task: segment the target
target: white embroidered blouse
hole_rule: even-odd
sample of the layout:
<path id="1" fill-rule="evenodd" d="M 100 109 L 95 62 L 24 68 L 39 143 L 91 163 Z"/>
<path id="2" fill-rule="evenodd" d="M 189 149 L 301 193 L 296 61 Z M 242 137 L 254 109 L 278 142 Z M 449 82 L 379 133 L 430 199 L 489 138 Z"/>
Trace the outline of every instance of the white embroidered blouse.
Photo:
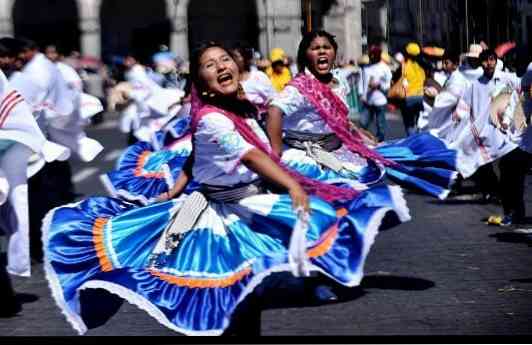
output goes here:
<path id="1" fill-rule="evenodd" d="M 271 105 L 278 107 L 284 113 L 283 126 L 283 130 L 292 130 L 317 134 L 327 134 L 333 132 L 319 114 L 317 110 L 295 87 L 288 85 L 272 100 Z M 333 92 L 347 105 L 347 96 L 351 90 L 347 80 L 340 70 L 337 69 L 332 72 L 333 76 L 336 81 L 336 86 L 332 88 Z"/>
<path id="2" fill-rule="evenodd" d="M 214 112 L 203 116 L 199 122 L 194 137 L 195 153 L 193 171 L 194 180 L 201 183 L 218 186 L 232 186 L 241 183 L 248 183 L 258 179 L 258 175 L 246 167 L 241 161 L 243 156 L 255 147 L 244 139 L 236 129 L 234 123 L 228 118 L 222 114 Z M 270 147 L 269 141 L 265 133 L 254 119 L 246 119 L 246 121 L 262 141 Z"/>

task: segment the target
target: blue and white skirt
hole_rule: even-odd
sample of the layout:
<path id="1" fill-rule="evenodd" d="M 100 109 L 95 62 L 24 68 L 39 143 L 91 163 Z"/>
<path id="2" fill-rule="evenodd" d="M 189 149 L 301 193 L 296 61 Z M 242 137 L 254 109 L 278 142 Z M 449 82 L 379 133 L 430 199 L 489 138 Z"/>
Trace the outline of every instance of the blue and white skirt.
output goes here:
<path id="1" fill-rule="evenodd" d="M 234 204 L 210 202 L 190 232 L 186 232 L 178 247 L 168 256 L 164 264 L 155 268 L 148 265 L 150 255 L 171 217 L 180 207 L 187 196 L 169 201 L 140 207 L 117 198 L 93 197 L 77 203 L 56 208 L 48 213 L 43 223 L 44 267 L 53 297 L 70 324 L 82 335 L 89 327 L 87 320 L 107 320 L 114 312 L 107 314 L 100 310 L 89 316 L 84 306 L 101 304 L 96 296 L 80 299 L 80 291 L 86 289 L 103 289 L 124 299 L 145 311 L 163 325 L 173 330 L 189 335 L 219 335 L 228 327 L 231 317 L 237 306 L 272 272 L 290 271 L 288 248 L 296 218 L 288 195 L 262 194 L 245 198 Z M 385 215 L 391 213 L 396 215 L 397 224 L 410 219 L 409 212 L 399 187 L 381 185 L 366 191 L 354 200 L 337 209 L 320 199 L 310 197 L 311 212 L 307 240 L 307 251 L 312 271 L 317 271 L 346 286 L 357 286 L 362 279 L 364 263 Z"/>
<path id="2" fill-rule="evenodd" d="M 145 141 L 140 141 L 128 147 L 117 162 L 115 170 L 109 172 L 100 176 L 102 182 L 109 195 L 113 197 L 118 197 L 125 200 L 139 202 L 146 205 L 152 202 L 161 194 L 170 190 L 173 186 L 180 174 L 183 166 L 191 152 L 192 146 L 190 136 L 186 136 L 178 140 L 174 141 L 170 147 L 159 150 L 155 149 L 153 145 Z M 185 192 L 191 192 L 197 188 L 197 184 L 191 182 Z"/>
<path id="3" fill-rule="evenodd" d="M 386 173 L 389 178 L 395 182 L 406 188 L 410 188 L 427 193 L 440 199 L 445 199 L 448 195 L 454 182 L 458 176 L 457 161 L 457 151 L 449 148 L 442 140 L 428 133 L 421 133 L 402 139 L 388 142 L 376 148 L 376 151 L 386 158 L 400 164 L 396 166 L 386 168 Z"/>
<path id="4" fill-rule="evenodd" d="M 419 134 L 407 138 L 386 143 L 374 149 L 387 159 L 394 161 L 399 165 L 386 168 L 349 151 L 344 147 L 332 152 L 340 161 L 351 164 L 349 169 L 344 169 L 337 172 L 323 166 L 307 155 L 305 151 L 291 148 L 283 152 L 283 161 L 290 167 L 308 177 L 328 183 L 349 185 L 355 188 L 360 189 L 383 181 L 385 175 L 395 182 L 406 188 L 418 190 L 441 199 L 446 198 L 457 175 L 456 167 L 457 157 L 456 151 L 449 149 L 443 141 L 429 134 Z"/>

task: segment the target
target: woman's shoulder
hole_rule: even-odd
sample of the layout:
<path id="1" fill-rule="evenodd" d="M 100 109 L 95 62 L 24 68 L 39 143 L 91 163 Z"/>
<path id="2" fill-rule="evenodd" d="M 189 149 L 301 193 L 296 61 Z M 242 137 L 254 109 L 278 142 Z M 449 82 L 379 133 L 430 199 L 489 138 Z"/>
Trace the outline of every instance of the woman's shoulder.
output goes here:
<path id="1" fill-rule="evenodd" d="M 251 78 L 263 81 L 264 80 L 270 81 L 269 77 L 268 76 L 265 72 L 258 70 L 254 70 L 250 72 Z"/>
<path id="2" fill-rule="evenodd" d="M 203 114 L 198 122 L 198 130 L 210 130 L 214 131 L 224 129 L 234 130 L 235 126 L 232 120 L 219 111 L 214 109 L 209 109 Z"/>

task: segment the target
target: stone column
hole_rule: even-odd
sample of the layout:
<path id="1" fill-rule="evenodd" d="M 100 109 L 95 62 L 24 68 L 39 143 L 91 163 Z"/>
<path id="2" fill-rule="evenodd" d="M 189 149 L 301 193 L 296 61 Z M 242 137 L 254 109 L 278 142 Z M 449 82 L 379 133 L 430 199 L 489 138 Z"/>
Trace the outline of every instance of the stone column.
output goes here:
<path id="1" fill-rule="evenodd" d="M 355 59 L 362 54 L 362 13 L 361 0 L 338 0 L 336 5 L 333 7 L 328 15 L 324 17 L 324 25 L 325 29 L 336 36 L 339 47 L 337 58 L 345 60 Z"/>
<path id="2" fill-rule="evenodd" d="M 167 8 L 167 13 L 171 23 L 170 44 L 170 50 L 178 56 L 187 61 L 189 57 L 188 46 L 188 26 L 187 9 L 189 0 L 166 0 Z"/>
<path id="3" fill-rule="evenodd" d="M 103 0 L 78 0 L 78 6 L 80 18 L 81 44 L 81 54 L 101 58 L 101 50 L 100 19 L 99 15 L 101 2 Z"/>
<path id="4" fill-rule="evenodd" d="M 14 0 L 0 0 L 0 37 L 7 36 L 14 36 L 14 25 L 12 19 Z"/>
<path id="5" fill-rule="evenodd" d="M 356 59 L 358 56 L 362 55 L 362 39 L 361 0 L 346 0 L 346 5 L 345 12 L 344 23 L 346 30 L 346 44 L 345 57 Z"/>
<path id="6" fill-rule="evenodd" d="M 273 30 L 273 21 L 271 1 L 265 0 L 256 0 L 256 7 L 258 12 L 259 22 L 259 50 L 264 53 L 267 58 L 269 52 L 272 48 Z"/>

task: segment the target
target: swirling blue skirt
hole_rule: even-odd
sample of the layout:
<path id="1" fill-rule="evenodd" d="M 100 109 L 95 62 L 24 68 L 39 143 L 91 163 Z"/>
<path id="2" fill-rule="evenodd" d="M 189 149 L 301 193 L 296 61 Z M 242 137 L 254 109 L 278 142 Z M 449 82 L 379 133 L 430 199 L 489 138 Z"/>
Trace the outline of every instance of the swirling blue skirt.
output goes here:
<path id="1" fill-rule="evenodd" d="M 179 208 L 186 196 L 166 202 L 140 206 L 115 198 L 101 197 L 90 198 L 76 204 L 63 206 L 50 211 L 43 222 L 43 241 L 45 256 L 45 271 L 54 299 L 72 326 L 82 335 L 91 326 L 85 320 L 106 320 L 111 316 L 96 308 L 84 308 L 84 306 L 97 306 L 101 302 L 96 296 L 80 299 L 80 291 L 84 289 L 103 289 L 124 299 L 137 306 L 168 328 L 189 335 L 219 335 L 228 327 L 232 314 L 239 303 L 258 286 L 265 277 L 274 272 L 290 271 L 287 250 L 296 218 L 292 210 L 291 199 L 286 195 L 264 194 L 246 198 L 235 204 L 210 203 L 191 231 L 187 232 L 177 248 L 156 268 L 148 267 L 148 259 L 171 217 Z M 364 263 L 385 214 L 395 214 L 399 223 L 410 219 L 400 188 L 381 185 L 368 190 L 338 209 L 320 199 L 311 197 L 311 215 L 307 241 L 307 251 L 312 271 L 319 271 L 345 286 L 357 286 L 362 279 Z M 87 315 L 89 309 L 95 315 Z"/>
<path id="2" fill-rule="evenodd" d="M 131 201 L 135 201 L 145 205 L 150 203 L 162 193 L 166 192 L 173 186 L 181 171 L 192 149 L 190 136 L 186 136 L 178 140 L 173 142 L 170 147 L 157 150 L 150 142 L 140 141 L 128 147 L 121 156 L 117 162 L 115 170 L 99 176 L 109 195 Z M 197 183 L 190 183 L 185 192 L 191 192 L 197 188 Z"/>
<path id="3" fill-rule="evenodd" d="M 377 183 L 381 183 L 385 175 L 403 187 L 420 191 L 442 199 L 446 198 L 457 175 L 456 161 L 457 157 L 456 151 L 448 148 L 443 141 L 429 134 L 424 133 L 388 143 L 378 147 L 376 151 L 386 158 L 399 164 L 384 168 L 369 160 L 354 173 L 347 174 L 345 170 L 337 172 L 322 166 L 313 159 L 307 156 L 303 150 L 289 149 L 283 153 L 283 161 L 290 167 L 308 177 L 329 183 L 350 185 L 356 189 L 359 184 L 370 185 Z M 339 160 L 345 160 L 344 156 Z"/>
<path id="4" fill-rule="evenodd" d="M 440 199 L 445 199 L 448 195 L 453 184 L 458 174 L 457 169 L 457 150 L 449 149 L 443 141 L 428 133 L 421 133 L 406 138 L 387 143 L 378 147 L 376 151 L 386 158 L 395 161 L 398 165 L 386 168 L 386 173 L 389 178 L 395 182 L 406 188 L 410 188 L 427 193 Z"/>
<path id="5" fill-rule="evenodd" d="M 309 156 L 302 150 L 290 149 L 284 151 L 282 159 L 287 166 L 310 178 L 328 183 L 349 186 L 359 190 L 375 184 L 381 183 L 385 175 L 403 187 L 423 192 L 441 199 L 445 199 L 449 193 L 452 185 L 457 176 L 457 154 L 455 150 L 449 149 L 443 141 L 427 133 L 422 133 L 381 145 L 375 150 L 387 159 L 395 161 L 397 165 L 385 168 L 369 160 L 362 163 L 356 163 L 355 170 L 337 172 L 322 166 Z M 146 143 L 138 143 L 128 148 L 117 165 L 117 170 L 102 176 L 103 181 L 112 196 L 119 196 L 129 200 L 137 200 L 146 203 L 152 200 L 171 186 L 170 182 L 178 176 L 185 161 L 191 151 L 190 137 L 184 137 L 172 147 L 156 151 Z M 166 173 L 172 179 L 155 179 L 149 176 L 138 174 L 138 167 L 142 166 L 145 171 L 166 171 L 165 164 L 172 173 Z M 154 159 L 142 160 L 142 154 L 146 155 L 148 150 Z M 345 152 L 341 152 L 341 160 L 346 161 Z M 190 185 L 191 191 L 198 185 Z M 148 163 L 142 165 L 140 161 Z M 353 158 L 354 161 L 361 158 Z"/>

